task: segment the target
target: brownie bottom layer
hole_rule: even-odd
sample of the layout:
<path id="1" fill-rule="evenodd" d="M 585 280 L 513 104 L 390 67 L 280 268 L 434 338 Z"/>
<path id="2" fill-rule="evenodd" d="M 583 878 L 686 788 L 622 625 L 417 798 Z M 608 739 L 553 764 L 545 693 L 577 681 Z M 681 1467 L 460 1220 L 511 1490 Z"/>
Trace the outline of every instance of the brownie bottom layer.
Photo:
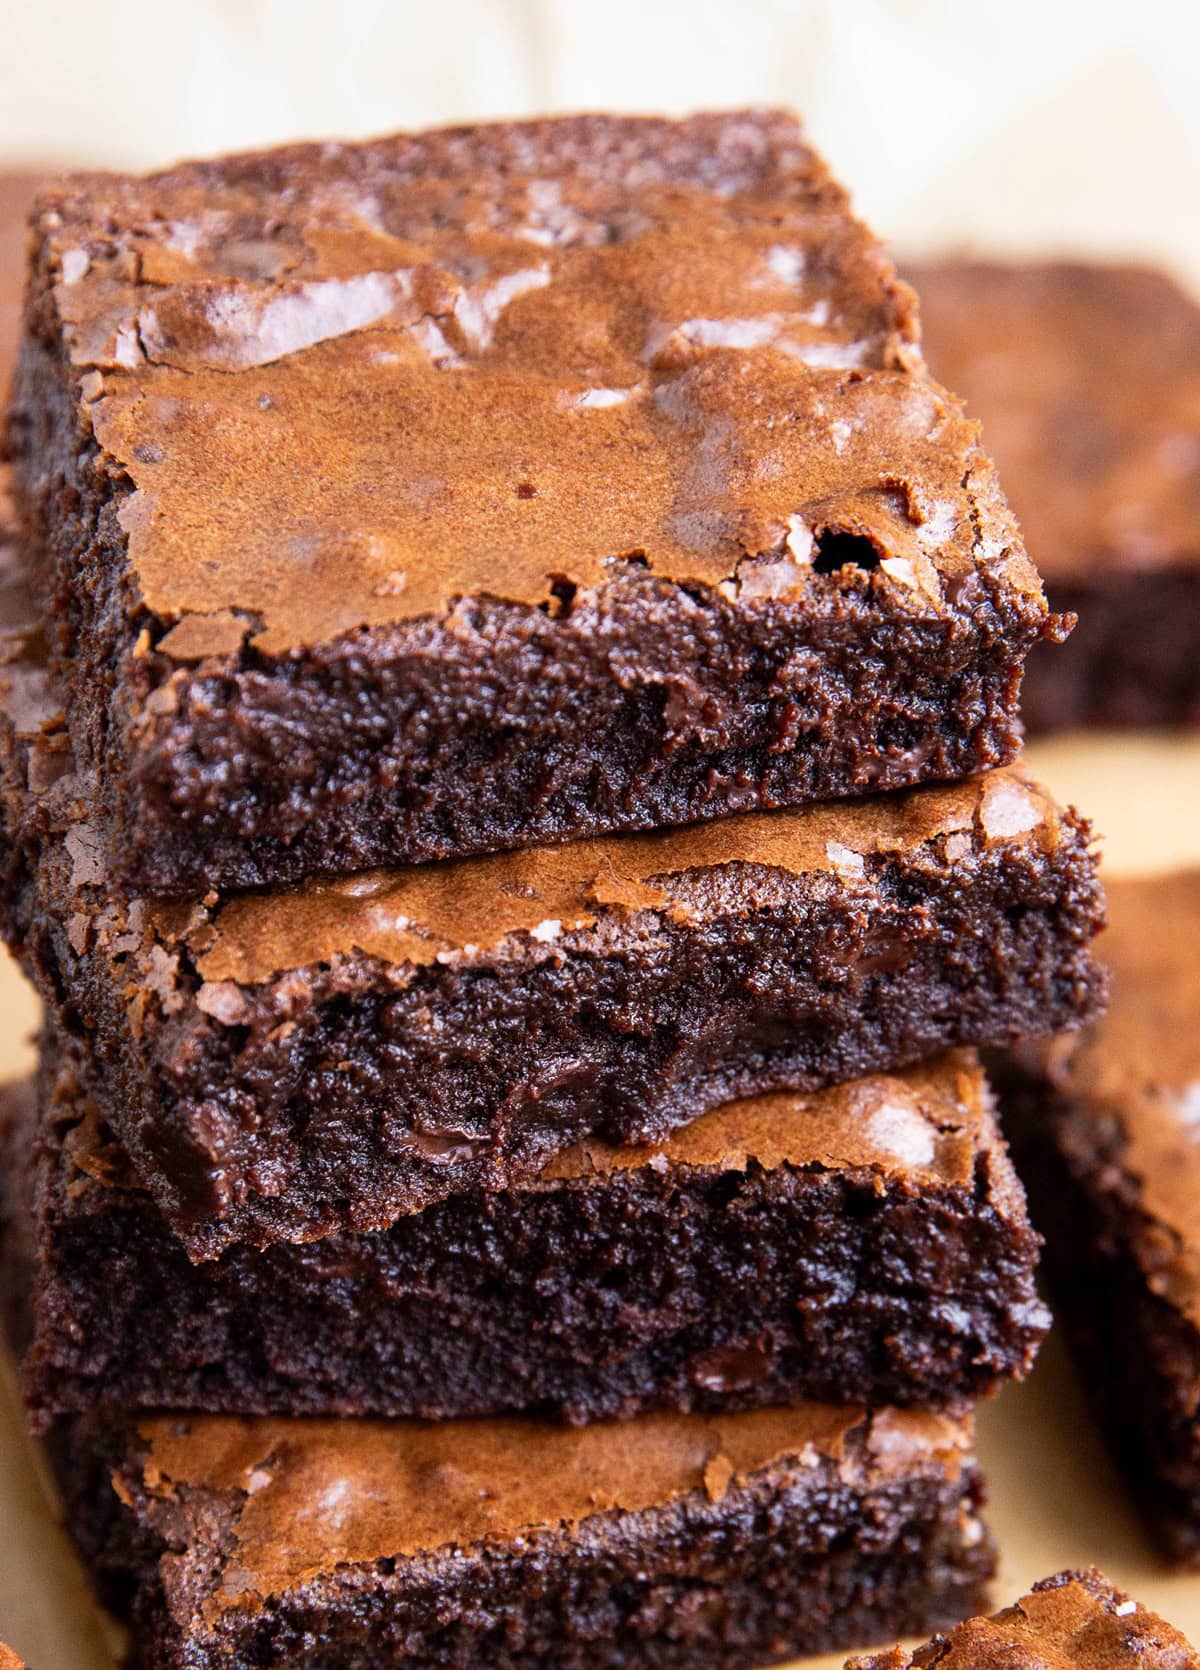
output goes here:
<path id="1" fill-rule="evenodd" d="M 647 1670 L 739 1670 L 804 1654 L 866 1645 L 943 1628 L 985 1606 L 995 1551 L 975 1512 L 982 1494 L 972 1466 L 946 1473 L 917 1464 L 866 1487 L 846 1482 L 824 1461 L 780 1460 L 719 1492 L 694 1493 L 638 1514 L 599 1512 L 573 1528 L 536 1529 L 512 1540 L 336 1567 L 262 1603 L 212 1609 L 213 1589 L 237 1579 L 236 1505 L 199 1489 L 179 1498 L 166 1521 L 147 1515 L 137 1441 L 119 1430 L 74 1423 L 58 1430 L 51 1447 L 71 1526 L 104 1599 L 131 1620 L 131 1670 L 260 1670 L 284 1665 L 312 1670 L 380 1670 L 400 1663 L 435 1670 L 486 1665 L 497 1670 L 608 1670 L 621 1665 Z"/>
<path id="2" fill-rule="evenodd" d="M 1152 1290 L 1132 1247 L 1142 1225 L 1135 1183 L 1119 1168 L 1120 1135 L 1115 1119 L 1106 1131 L 1094 1115 L 1077 1114 L 1069 1103 L 1019 1078 L 1005 1088 L 1004 1101 L 1035 1221 L 1046 1236 L 1045 1261 L 1056 1313 L 1081 1371 L 1086 1394 L 1148 1527 L 1169 1558 L 1182 1565 L 1200 1568 L 1200 1335 L 1179 1310 Z"/>
<path id="3" fill-rule="evenodd" d="M 1027 661 L 1022 693 L 1022 716 L 1028 730 L 1041 732 L 1088 725 L 1122 727 L 1200 724 L 1200 569 L 1200 565 L 1155 573 L 1143 572 L 1111 580 L 1102 586 L 1054 589 L 1054 608 L 1079 613 L 1079 623 L 1064 646 L 1035 646 Z"/>

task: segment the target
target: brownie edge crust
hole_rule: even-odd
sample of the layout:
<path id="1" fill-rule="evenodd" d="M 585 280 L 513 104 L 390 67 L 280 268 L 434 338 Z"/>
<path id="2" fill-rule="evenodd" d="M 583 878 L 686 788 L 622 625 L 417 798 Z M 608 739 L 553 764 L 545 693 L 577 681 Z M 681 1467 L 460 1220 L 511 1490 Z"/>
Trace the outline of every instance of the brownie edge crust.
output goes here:
<path id="1" fill-rule="evenodd" d="M 1069 1670 L 1200 1670 L 1200 1658 L 1178 1630 L 1113 1586 L 1097 1569 L 1064 1571 L 1035 1583 L 1030 1593 L 990 1617 L 974 1617 L 913 1650 L 900 1649 L 848 1660 L 846 1670 L 984 1670 L 1002 1663 L 1011 1670 L 1039 1670 L 1050 1664 Z"/>
<path id="2" fill-rule="evenodd" d="M 104 1597 L 132 1616 L 135 1670 L 217 1670 L 231 1662 L 336 1670 L 493 1664 L 503 1670 L 607 1670 L 621 1661 L 658 1670 L 735 1669 L 947 1625 L 980 1606 L 995 1562 L 991 1541 L 978 1516 L 981 1482 L 970 1452 L 970 1422 L 918 1414 L 810 1406 L 721 1418 L 658 1416 L 570 1431 L 520 1422 L 415 1423 L 243 1421 L 209 1418 L 66 1424 L 50 1441 L 71 1527 Z"/>
<path id="3" fill-rule="evenodd" d="M 77 175 L 41 196 L 13 428 L 15 476 L 41 601 L 56 618 L 76 751 L 99 775 L 99 823 L 109 864 L 128 887 L 166 896 L 551 842 L 963 777 L 1013 758 L 1021 666 L 1033 643 L 1061 636 L 972 422 L 922 367 L 913 297 L 788 115 L 745 112 L 673 122 L 603 117 L 476 128 L 217 160 L 146 178 Z"/>
<path id="4" fill-rule="evenodd" d="M 7 1303 L 28 1412 L 43 1431 L 57 1415 L 99 1409 L 448 1417 L 525 1412 L 581 1423 L 658 1408 L 719 1412 L 813 1399 L 935 1408 L 965 1405 L 1028 1369 L 1049 1321 L 1034 1286 L 1038 1250 L 976 1060 L 966 1052 L 810 1096 L 770 1095 L 715 1109 L 657 1148 L 630 1150 L 585 1143 L 526 1186 L 495 1194 L 469 1192 L 377 1232 L 226 1254 L 193 1266 L 82 1090 L 74 1050 L 43 1039 L 42 1109 L 30 1084 L 0 1092 L 0 1303 Z"/>

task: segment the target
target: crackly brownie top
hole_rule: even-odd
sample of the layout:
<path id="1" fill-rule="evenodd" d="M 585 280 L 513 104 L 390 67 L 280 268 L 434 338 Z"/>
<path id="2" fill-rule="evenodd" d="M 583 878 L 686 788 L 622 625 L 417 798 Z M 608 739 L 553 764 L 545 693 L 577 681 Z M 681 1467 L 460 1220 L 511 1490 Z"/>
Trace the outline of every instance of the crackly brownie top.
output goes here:
<path id="1" fill-rule="evenodd" d="M 970 1450 L 970 1420 L 888 1409 L 871 1415 L 856 1407 L 811 1404 L 718 1417 L 687 1414 L 653 1414 L 574 1429 L 519 1419 L 472 1419 L 430 1424 L 407 1420 L 155 1418 L 139 1422 L 141 1487 L 151 1504 L 194 1504 L 198 1492 L 220 1499 L 228 1516 L 225 1553 L 202 1609 L 209 1621 L 232 1609 L 250 1607 L 347 1566 L 474 1547 L 533 1533 L 570 1531 L 594 1515 L 638 1513 L 695 1492 L 718 1502 L 731 1485 L 777 1462 L 793 1461 L 805 1470 L 831 1466 L 850 1486 L 868 1486 L 922 1468 L 956 1478 Z M 204 1509 L 192 1507 L 203 1535 Z"/>
<path id="2" fill-rule="evenodd" d="M 975 1053 L 963 1049 L 890 1074 L 871 1074 L 812 1093 L 767 1093 L 722 1104 L 655 1145 L 633 1147 L 587 1140 L 553 1159 L 541 1174 L 542 1185 L 591 1179 L 598 1183 L 618 1173 L 678 1171 L 692 1167 L 744 1172 L 752 1162 L 767 1172 L 786 1165 L 831 1171 L 868 1170 L 881 1178 L 900 1177 L 924 1186 L 973 1189 L 985 1164 L 990 1208 L 1023 1220 L 1024 1203 L 997 1131 L 988 1085 Z M 58 1048 L 51 1118 L 62 1128 L 64 1175 L 73 1199 L 98 1190 L 141 1190 L 136 1176 L 80 1082 L 69 1050 Z M 37 1116 L 32 1088 L 25 1082 L 0 1087 L 0 1131 L 13 1127 L 31 1135 Z"/>
<path id="3" fill-rule="evenodd" d="M 1095 1569 L 1062 1572 L 1035 1584 L 1031 1593 L 993 1616 L 972 1618 L 911 1652 L 900 1648 L 848 1661 L 848 1670 L 1124 1670 L 1200 1670 L 1200 1660 L 1181 1633 L 1117 1589 Z"/>
<path id="4" fill-rule="evenodd" d="M 966 608 L 978 574 L 1029 619 L 1043 615 L 1042 594 L 972 423 L 923 370 L 912 296 L 787 113 L 745 112 L 684 119 L 585 117 L 435 131 L 358 144 L 311 145 L 184 166 L 146 178 L 81 174 L 45 192 L 38 210 L 37 276 L 54 306 L 30 310 L 31 329 L 62 338 L 81 410 L 114 481 L 133 488 L 119 512 L 143 606 L 167 631 L 161 647 L 181 661 L 234 653 L 248 640 L 273 655 L 363 627 L 452 611 L 455 600 L 483 596 L 549 606 L 563 585 L 594 587 L 621 558 L 667 580 L 720 587 L 732 599 L 791 597 L 842 587 L 884 596 L 902 613 L 940 617 Z M 850 535 L 862 567 L 841 567 L 848 548 L 834 534 Z"/>
<path id="5" fill-rule="evenodd" d="M 1105 1123 L 1115 1118 L 1121 1132 L 1120 1165 L 1135 1180 L 1148 1231 L 1139 1241 L 1139 1255 L 1150 1264 L 1152 1284 L 1200 1325 L 1200 868 L 1152 878 L 1118 880 L 1108 885 L 1109 927 L 1101 942 L 1113 975 L 1110 1012 L 1074 1039 L 1058 1039 L 1048 1049 L 1048 1067 L 1053 1082 L 1084 1111 Z"/>
<path id="6" fill-rule="evenodd" d="M 134 957 L 151 987 L 172 979 L 184 954 L 202 982 L 195 999 L 202 1010 L 231 1025 L 245 1019 L 246 990 L 296 971 L 362 953 L 391 966 L 400 980 L 423 966 L 477 964 L 510 958 L 553 958 L 581 941 L 600 945 L 620 922 L 647 912 L 685 923 L 785 905 L 796 884 L 826 877 L 844 895 L 860 894 L 864 909 L 875 895 L 871 864 L 879 857 L 943 869 L 970 863 L 985 849 L 1014 842 L 1048 855 L 1063 837 L 1061 814 L 1050 796 L 1015 766 L 949 787 L 927 787 L 842 805 L 742 814 L 706 824 L 643 836 L 623 836 L 306 883 L 280 891 L 209 897 L 198 904 L 119 903 L 106 888 L 100 844 L 90 824 L 76 823 L 64 836 L 81 905 L 68 927 L 76 950 Z M 905 950 L 881 929 L 865 955 L 880 968 Z"/>
<path id="7" fill-rule="evenodd" d="M 999 464 L 1005 486 L 1040 569 L 1048 578 L 1085 580 L 1095 568 L 1149 569 L 1168 563 L 1200 564 L 1200 308 L 1163 274 L 1134 268 L 1072 264 L 1013 265 L 953 261 L 912 270 L 920 295 L 925 350 L 932 370 L 965 398 Z"/>

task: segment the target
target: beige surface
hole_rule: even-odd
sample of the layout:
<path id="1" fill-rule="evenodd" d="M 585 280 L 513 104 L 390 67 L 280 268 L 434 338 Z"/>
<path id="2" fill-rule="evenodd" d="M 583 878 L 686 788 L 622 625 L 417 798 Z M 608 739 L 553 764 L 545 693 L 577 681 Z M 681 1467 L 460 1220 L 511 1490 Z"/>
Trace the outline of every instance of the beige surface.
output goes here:
<path id="1" fill-rule="evenodd" d="M 982 1412 L 979 1450 L 991 1484 L 990 1520 L 1002 1548 L 1002 1569 L 995 1591 L 998 1604 L 1014 1597 L 1037 1578 L 1061 1567 L 1093 1562 L 1200 1642 L 1200 1578 L 1163 1572 L 1121 1496 L 1062 1354 L 1052 1340 L 1029 1383 L 1004 1394 Z M 1047 744 L 1030 751 L 1033 768 L 1061 797 L 1075 800 L 1103 832 L 1108 873 L 1148 872 L 1200 859 L 1200 739 L 1098 737 Z M 78 1571 L 48 1509 L 7 1379 L 0 1383 L 0 1636 L 25 1654 L 33 1670 L 112 1670 L 101 1626 L 82 1596 Z M 34 1022 L 34 1008 L 9 965 L 0 965 L 0 1068 L 5 1076 L 25 1068 L 30 1056 L 24 1040 Z"/>
<path id="2" fill-rule="evenodd" d="M 5 6 L 0 80 L 0 154 L 13 158 L 64 157 L 132 167 L 301 136 L 368 133 L 481 116 L 583 108 L 670 111 L 756 102 L 785 103 L 804 111 L 817 140 L 881 232 L 912 247 L 973 242 L 990 248 L 1115 252 L 1155 257 L 1200 280 L 1200 105 L 1193 85 L 1200 52 L 1200 8 L 1191 0 L 1014 0 L 979 7 L 943 0 L 613 0 L 598 6 L 575 0 L 325 0 L 123 0 L 110 27 L 97 27 L 93 0 L 44 0 Z"/>

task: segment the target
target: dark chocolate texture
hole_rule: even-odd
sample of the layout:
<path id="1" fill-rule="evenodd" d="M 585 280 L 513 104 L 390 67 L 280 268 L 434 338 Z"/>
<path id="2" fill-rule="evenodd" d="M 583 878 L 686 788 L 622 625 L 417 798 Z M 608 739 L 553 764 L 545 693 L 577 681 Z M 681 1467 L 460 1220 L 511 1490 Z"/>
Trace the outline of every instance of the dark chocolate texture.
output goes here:
<path id="1" fill-rule="evenodd" d="M 149 178 L 78 175 L 40 196 L 12 442 L 32 568 L 68 662 L 70 730 L 81 761 L 98 771 L 97 831 L 110 866 L 135 890 L 178 895 L 678 823 L 967 775 L 1014 757 L 1020 666 L 1036 640 L 1061 636 L 971 421 L 923 369 L 911 294 L 787 114 L 745 111 L 682 121 L 592 117 L 455 130 L 193 163 Z"/>
<path id="2" fill-rule="evenodd" d="M 91 1410 L 180 1409 L 223 1413 L 413 1415 L 434 1418 L 526 1411 L 582 1422 L 660 1407 L 717 1411 L 814 1399 L 938 1408 L 968 1402 L 1028 1368 L 1049 1319 L 1033 1285 L 1038 1245 L 992 1115 L 985 1078 L 969 1053 L 805 1096 L 785 1093 L 730 1104 L 704 1116 L 653 1150 L 612 1149 L 593 1143 L 560 1156 L 537 1181 L 501 1194 L 465 1193 L 373 1234 L 332 1236 L 317 1243 L 234 1250 L 196 1267 L 158 1214 L 79 1082 L 78 1062 L 47 1039 L 41 1109 L 32 1086 L 11 1086 L 0 1110 L 0 1155 L 8 1188 L 0 1246 L 0 1285 L 22 1361 L 26 1404 L 41 1429 L 59 1414 Z"/>
<path id="3" fill-rule="evenodd" d="M 1013 767 L 962 785 L 922 789 L 839 806 L 750 814 L 653 836 L 624 837 L 306 884 L 296 889 L 174 904 L 124 898 L 108 878 L 90 820 L 91 785 L 72 771 L 52 692 L 28 658 L 3 668 L 7 689 L 4 925 L 64 1031 L 85 1038 L 95 1055 L 91 1086 L 101 1112 L 194 1257 L 212 1257 L 234 1241 L 303 1240 L 338 1230 L 372 1230 L 463 1190 L 506 1188 L 534 1178 L 555 1155 L 585 1139 L 652 1143 L 722 1101 L 775 1089 L 806 1089 L 912 1063 L 949 1046 L 993 1043 L 1074 1025 L 1098 1007 L 1104 984 L 1088 950 L 1103 908 L 1086 830 Z"/>
<path id="4" fill-rule="evenodd" d="M 730 1670 L 947 1624 L 978 1608 L 995 1561 L 978 1512 L 980 1486 L 967 1419 L 814 1405 L 725 1416 L 654 1416 L 572 1430 L 513 1420 L 476 1422 L 268 1421 L 210 1417 L 69 1423 L 52 1441 L 69 1521 L 103 1593 L 133 1615 L 133 1670 L 203 1670 L 286 1664 L 310 1670 L 364 1670 L 409 1663 L 426 1668 L 489 1664 L 501 1670 L 603 1670 L 624 1662 L 648 1670 Z"/>
<path id="5" fill-rule="evenodd" d="M 1111 924 L 1104 943 L 1113 969 L 1113 1004 L 1109 1017 L 1072 1040 L 1023 1055 L 1007 1101 L 1040 1229 L 1047 1235 L 1047 1263 L 1056 1296 L 1056 1311 L 1081 1358 L 1085 1382 L 1152 1528 L 1176 1560 L 1200 1566 L 1200 1140 L 1200 870 L 1156 878 L 1116 881 L 1109 889 Z"/>
<path id="6" fill-rule="evenodd" d="M 920 293 L 924 344 L 932 370 L 965 397 L 997 459 L 1005 487 L 1056 610 L 1077 611 L 1080 620 L 1065 647 L 1033 651 L 1022 690 L 1022 717 L 1033 731 L 1077 725 L 1200 724 L 1200 307 L 1163 274 L 1130 267 L 1060 263 L 1016 265 L 953 260 L 910 270 Z"/>

